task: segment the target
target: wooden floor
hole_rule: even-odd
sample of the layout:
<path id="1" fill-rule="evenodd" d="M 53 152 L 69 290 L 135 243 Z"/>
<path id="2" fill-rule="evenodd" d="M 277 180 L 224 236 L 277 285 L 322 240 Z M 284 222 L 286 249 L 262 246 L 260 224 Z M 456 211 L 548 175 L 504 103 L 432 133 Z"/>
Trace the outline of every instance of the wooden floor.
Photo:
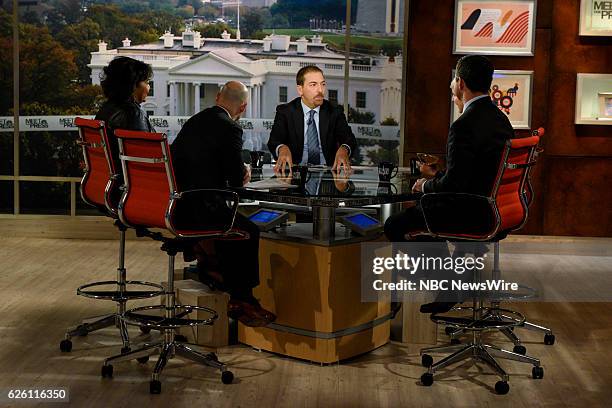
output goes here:
<path id="1" fill-rule="evenodd" d="M 337 365 L 321 366 L 252 350 L 243 346 L 231 346 L 218 351 L 220 359 L 228 364 L 237 377 L 233 385 L 221 385 L 218 372 L 176 359 L 171 361 L 162 374 L 162 395 L 149 395 L 148 382 L 154 359 L 144 366 L 134 362 L 116 363 L 113 379 L 100 379 L 100 368 L 104 358 L 118 351 L 120 344 L 118 333 L 112 329 L 103 330 L 83 338 L 75 338 L 72 353 L 61 353 L 57 348 L 66 328 L 83 318 L 112 311 L 112 303 L 81 298 L 75 295 L 76 286 L 95 279 L 114 279 L 118 242 L 75 240 L 20 238 L 0 238 L 0 286 L 3 290 L 0 305 L 0 389 L 65 387 L 69 389 L 71 406 L 96 407 L 141 407 L 145 406 L 192 407 L 460 407 L 609 406 L 612 395 L 612 303 L 535 304 L 523 305 L 520 309 L 536 322 L 544 322 L 556 332 L 557 341 L 554 346 L 542 345 L 542 335 L 521 331 L 528 353 L 541 358 L 546 372 L 542 380 L 531 380 L 531 368 L 517 363 L 503 362 L 510 374 L 510 394 L 497 396 L 492 387 L 498 379 L 489 370 L 470 363 L 463 364 L 457 371 L 441 371 L 432 387 L 419 386 L 419 379 L 424 370 L 420 365 L 419 345 L 389 344 L 369 354 Z M 139 240 L 127 242 L 128 278 L 156 281 L 165 280 L 166 258 L 155 243 Z M 149 337 L 132 330 L 133 338 L 143 341 Z M 510 346 L 500 338 L 500 345 Z"/>

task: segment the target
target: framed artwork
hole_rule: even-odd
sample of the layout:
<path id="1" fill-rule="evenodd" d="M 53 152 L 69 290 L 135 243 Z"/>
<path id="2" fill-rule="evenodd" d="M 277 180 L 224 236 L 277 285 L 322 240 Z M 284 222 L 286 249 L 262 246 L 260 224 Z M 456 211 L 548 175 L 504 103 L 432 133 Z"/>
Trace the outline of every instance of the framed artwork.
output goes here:
<path id="1" fill-rule="evenodd" d="M 490 97 L 493 103 L 503 112 L 507 115 L 514 129 L 531 129 L 531 101 L 533 82 L 533 71 L 525 71 L 495 70 L 490 92 Z M 456 105 L 451 100 L 451 123 L 460 117 L 461 113 Z M 455 76 L 455 69 L 451 75 Z"/>
<path id="2" fill-rule="evenodd" d="M 608 0 L 580 0 L 580 14 L 579 35 L 584 36 L 612 36 L 612 2 Z"/>
<path id="3" fill-rule="evenodd" d="M 582 125 L 612 125 L 612 74 L 582 73 L 578 73 L 576 85 L 576 99 L 575 124 Z"/>
<path id="4" fill-rule="evenodd" d="M 484 0 L 455 0 L 453 54 L 473 54 L 523 56 L 534 56 L 535 28 L 537 0 L 500 0 L 496 1 Z"/>
<path id="5" fill-rule="evenodd" d="M 612 119 L 612 92 L 604 92 L 599 94 L 599 103 L 600 107 L 599 112 L 599 118 L 608 119 Z"/>

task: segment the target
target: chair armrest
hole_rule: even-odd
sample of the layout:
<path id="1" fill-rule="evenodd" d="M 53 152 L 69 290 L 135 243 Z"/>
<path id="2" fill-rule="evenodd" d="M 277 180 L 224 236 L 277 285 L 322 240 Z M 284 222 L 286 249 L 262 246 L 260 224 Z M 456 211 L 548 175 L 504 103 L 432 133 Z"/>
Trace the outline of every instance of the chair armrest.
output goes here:
<path id="1" fill-rule="evenodd" d="M 232 229 L 235 221 L 239 203 L 239 195 L 234 191 L 219 189 L 195 189 L 172 194 L 173 204 L 169 209 L 169 219 L 173 233 L 180 237 L 200 238 L 209 237 L 224 237 L 236 235 L 241 235 Z M 188 202 L 189 200 L 192 204 L 205 203 L 209 203 L 214 206 L 223 203 L 229 211 L 226 213 L 215 214 L 215 219 L 222 228 L 214 229 L 212 225 L 210 233 L 200 234 L 186 234 L 178 233 L 174 221 L 174 211 L 178 202 Z M 198 226 L 197 229 L 202 229 L 202 226 Z"/>
<path id="2" fill-rule="evenodd" d="M 499 222 L 494 201 L 490 197 L 466 193 L 456 193 L 445 192 L 441 193 L 431 193 L 425 194 L 419 199 L 428 232 L 433 235 L 446 238 L 452 238 L 486 240 L 494 235 L 498 227 Z"/>

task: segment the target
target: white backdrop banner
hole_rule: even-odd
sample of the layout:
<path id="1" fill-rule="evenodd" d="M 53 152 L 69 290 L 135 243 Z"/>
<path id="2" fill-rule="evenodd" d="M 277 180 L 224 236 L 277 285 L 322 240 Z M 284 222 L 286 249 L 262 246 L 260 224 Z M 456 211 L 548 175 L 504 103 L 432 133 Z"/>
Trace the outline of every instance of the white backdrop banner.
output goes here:
<path id="1" fill-rule="evenodd" d="M 77 129 L 74 123 L 76 116 L 21 116 L 19 119 L 19 132 L 46 131 L 73 131 Z M 391 140 L 399 141 L 400 137 L 399 126 L 384 126 L 361 124 L 350 124 L 354 134 L 357 138 L 366 139 Z M 168 133 L 171 140 L 175 137 L 178 132 L 190 117 L 184 116 L 153 116 L 149 119 L 158 132 Z M 239 120 L 239 123 L 245 132 L 254 132 L 268 135 L 273 125 L 273 119 L 253 119 L 247 118 Z M 13 132 L 14 128 L 14 124 L 13 117 L 4 116 L 0 118 L 0 132 Z M 93 116 L 80 116 L 84 118 L 93 119 Z"/>

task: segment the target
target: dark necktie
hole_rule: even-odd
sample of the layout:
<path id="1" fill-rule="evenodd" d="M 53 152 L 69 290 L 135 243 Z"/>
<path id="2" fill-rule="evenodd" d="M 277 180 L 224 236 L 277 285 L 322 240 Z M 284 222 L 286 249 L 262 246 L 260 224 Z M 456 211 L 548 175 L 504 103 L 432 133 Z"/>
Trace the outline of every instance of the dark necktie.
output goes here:
<path id="1" fill-rule="evenodd" d="M 314 114 L 317 112 L 314 110 L 309 111 L 310 116 L 307 122 L 308 127 L 307 128 L 308 155 L 308 164 L 320 165 L 320 149 L 316 124 L 314 120 Z"/>

